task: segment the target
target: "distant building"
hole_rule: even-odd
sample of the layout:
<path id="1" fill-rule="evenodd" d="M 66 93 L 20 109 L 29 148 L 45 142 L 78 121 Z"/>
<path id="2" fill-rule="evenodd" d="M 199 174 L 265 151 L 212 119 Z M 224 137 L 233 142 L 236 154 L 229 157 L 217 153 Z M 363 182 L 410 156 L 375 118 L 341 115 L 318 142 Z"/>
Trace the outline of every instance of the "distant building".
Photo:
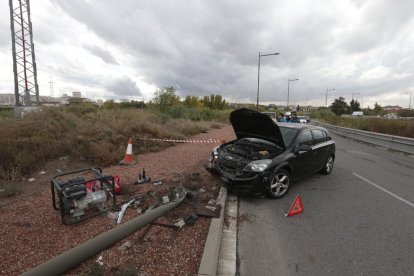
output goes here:
<path id="1" fill-rule="evenodd" d="M 317 108 L 319 107 L 310 106 L 312 105 L 309 105 L 305 106 L 301 106 L 302 111 L 308 112 L 311 111 L 319 109 Z"/>
<path id="2" fill-rule="evenodd" d="M 73 91 L 72 93 L 72 97 L 77 98 L 81 98 L 81 92 Z"/>
<path id="3" fill-rule="evenodd" d="M 39 96 L 39 102 L 41 106 L 57 106 L 61 105 L 59 99 L 59 98 L 52 97 L 48 96 Z M 35 97 L 31 97 L 33 102 L 34 100 L 35 102 Z"/>
<path id="4" fill-rule="evenodd" d="M 14 106 L 15 104 L 15 95 L 12 93 L 8 93 L 6 94 L 0 94 L 0 106 Z"/>
<path id="5" fill-rule="evenodd" d="M 385 106 L 382 108 L 384 111 L 391 112 L 397 112 L 403 109 L 403 108 L 397 105 L 396 106 L 392 106 L 388 105 L 390 106 Z"/>

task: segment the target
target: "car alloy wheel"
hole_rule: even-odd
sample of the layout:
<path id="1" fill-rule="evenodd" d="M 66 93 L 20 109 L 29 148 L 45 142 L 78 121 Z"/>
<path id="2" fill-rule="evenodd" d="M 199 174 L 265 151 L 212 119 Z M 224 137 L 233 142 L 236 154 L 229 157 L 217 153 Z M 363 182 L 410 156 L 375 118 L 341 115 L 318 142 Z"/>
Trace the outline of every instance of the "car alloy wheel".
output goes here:
<path id="1" fill-rule="evenodd" d="M 286 170 L 280 169 L 274 175 L 268 183 L 266 195 L 271 198 L 276 199 L 276 198 L 280 198 L 287 194 L 287 192 L 290 186 L 290 175 Z"/>
<path id="2" fill-rule="evenodd" d="M 328 175 L 332 172 L 334 164 L 334 158 L 331 154 L 327 159 L 326 164 L 325 162 L 325 167 L 321 170 L 322 174 Z"/>

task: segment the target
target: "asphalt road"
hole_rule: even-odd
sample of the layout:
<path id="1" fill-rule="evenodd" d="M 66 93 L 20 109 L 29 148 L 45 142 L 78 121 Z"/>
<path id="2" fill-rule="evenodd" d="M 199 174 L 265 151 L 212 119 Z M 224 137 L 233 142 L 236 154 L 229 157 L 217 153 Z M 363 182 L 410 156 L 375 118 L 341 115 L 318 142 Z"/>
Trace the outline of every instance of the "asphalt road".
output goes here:
<path id="1" fill-rule="evenodd" d="M 272 200 L 262 197 L 239 197 L 238 259 L 238 271 L 242 275 L 414 275 L 414 157 L 392 152 L 333 135 L 337 148 L 334 170 L 331 175 L 327 176 L 317 174 L 294 183 L 288 195 L 280 200 Z M 297 194 L 301 195 L 304 212 L 288 218 L 284 216 L 293 202 Z"/>

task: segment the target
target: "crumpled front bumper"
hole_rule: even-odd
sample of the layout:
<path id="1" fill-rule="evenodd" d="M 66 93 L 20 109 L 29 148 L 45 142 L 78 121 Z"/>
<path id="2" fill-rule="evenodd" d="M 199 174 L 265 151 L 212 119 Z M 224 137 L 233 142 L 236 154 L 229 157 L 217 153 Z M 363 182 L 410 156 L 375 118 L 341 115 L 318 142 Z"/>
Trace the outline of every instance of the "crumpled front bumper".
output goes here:
<path id="1" fill-rule="evenodd" d="M 252 194 L 261 193 L 265 192 L 265 187 L 266 189 L 265 183 L 267 179 L 267 172 L 258 173 L 251 176 L 241 177 L 236 177 L 216 167 L 211 163 L 207 163 L 209 164 L 204 164 L 205 169 L 212 174 L 220 176 L 224 183 L 224 186 L 230 191 L 241 194 Z"/>

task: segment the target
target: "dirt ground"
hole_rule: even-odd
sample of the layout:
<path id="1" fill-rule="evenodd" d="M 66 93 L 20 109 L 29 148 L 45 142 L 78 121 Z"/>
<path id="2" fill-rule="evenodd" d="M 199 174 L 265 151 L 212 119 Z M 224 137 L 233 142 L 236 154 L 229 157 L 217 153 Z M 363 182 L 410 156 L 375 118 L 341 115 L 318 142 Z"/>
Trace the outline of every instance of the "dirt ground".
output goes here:
<path id="1" fill-rule="evenodd" d="M 24 180 L 21 191 L 18 195 L 0 199 L 0 275 L 16 275 L 29 270 L 43 262 L 100 234 L 116 227 L 116 221 L 105 214 L 93 217 L 79 223 L 68 226 L 62 225 L 59 211 L 53 210 L 50 187 L 50 178 L 62 171 L 87 168 L 85 164 L 75 163 L 70 160 L 63 158 L 48 164 L 43 170 L 44 174 L 36 173 L 32 175 L 35 181 Z M 180 143 L 159 152 L 133 156 L 138 164 L 131 166 L 114 166 L 102 169 L 105 175 L 120 175 L 123 188 L 122 194 L 118 196 L 115 211 L 119 211 L 121 204 L 135 198 L 139 198 L 140 204 L 128 208 L 122 220 L 125 222 L 137 216 L 152 204 L 162 204 L 162 197 L 168 194 L 170 188 L 181 185 L 192 192 L 192 197 L 184 199 L 183 203 L 156 222 L 163 224 L 172 225 L 181 218 L 195 211 L 197 207 L 217 197 L 221 182 L 205 171 L 202 164 L 207 162 L 212 149 L 218 144 L 208 143 Z M 194 225 L 185 225 L 179 229 L 157 225 L 147 225 L 128 237 L 69 271 L 66 275 L 193 275 L 197 273 L 209 227 L 211 218 L 199 216 Z M 191 138 L 200 140 L 215 139 L 231 140 L 235 137 L 230 125 L 197 135 Z M 133 185 L 143 167 L 152 180 L 161 180 L 161 186 L 152 183 Z M 127 248 L 121 249 L 121 245 Z"/>

